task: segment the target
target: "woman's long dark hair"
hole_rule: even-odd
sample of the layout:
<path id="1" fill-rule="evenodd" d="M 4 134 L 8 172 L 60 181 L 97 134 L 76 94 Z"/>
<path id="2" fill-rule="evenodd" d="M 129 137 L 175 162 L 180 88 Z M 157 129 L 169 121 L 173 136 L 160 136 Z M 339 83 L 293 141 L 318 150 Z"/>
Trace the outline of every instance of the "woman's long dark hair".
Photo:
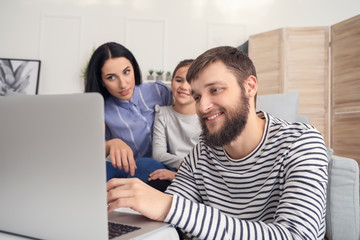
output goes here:
<path id="1" fill-rule="evenodd" d="M 109 42 L 102 45 L 95 50 L 89 62 L 85 75 L 85 92 L 97 92 L 101 94 L 105 100 L 110 94 L 104 86 L 102 82 L 102 74 L 101 70 L 106 60 L 111 58 L 124 57 L 130 61 L 134 70 L 135 85 L 141 84 L 142 80 L 140 68 L 135 58 L 131 52 L 126 48 L 120 44 L 113 42 Z"/>

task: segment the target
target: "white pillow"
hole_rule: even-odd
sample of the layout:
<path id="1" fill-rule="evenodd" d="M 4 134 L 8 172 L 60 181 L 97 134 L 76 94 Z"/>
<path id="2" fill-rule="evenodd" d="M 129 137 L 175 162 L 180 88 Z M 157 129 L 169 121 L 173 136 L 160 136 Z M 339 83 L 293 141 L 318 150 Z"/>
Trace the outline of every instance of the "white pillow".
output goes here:
<path id="1" fill-rule="evenodd" d="M 281 119 L 285 120 L 289 122 L 296 122 L 298 115 L 298 106 L 299 92 L 292 92 L 288 93 L 276 94 L 257 96 L 256 110 L 258 111 L 261 110 Z"/>

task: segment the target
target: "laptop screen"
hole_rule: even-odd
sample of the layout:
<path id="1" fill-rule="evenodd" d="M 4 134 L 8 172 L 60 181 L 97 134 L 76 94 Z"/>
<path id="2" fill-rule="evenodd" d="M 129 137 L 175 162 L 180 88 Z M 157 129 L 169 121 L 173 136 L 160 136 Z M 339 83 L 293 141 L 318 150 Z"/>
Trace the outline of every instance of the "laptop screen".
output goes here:
<path id="1" fill-rule="evenodd" d="M 0 231 L 8 232 L 31 237 L 45 239 L 108 239 L 107 224 L 105 172 L 104 126 L 103 101 L 102 96 L 96 93 L 84 94 L 46 95 L 19 95 L 7 97 L 0 97 L 0 194 Z"/>

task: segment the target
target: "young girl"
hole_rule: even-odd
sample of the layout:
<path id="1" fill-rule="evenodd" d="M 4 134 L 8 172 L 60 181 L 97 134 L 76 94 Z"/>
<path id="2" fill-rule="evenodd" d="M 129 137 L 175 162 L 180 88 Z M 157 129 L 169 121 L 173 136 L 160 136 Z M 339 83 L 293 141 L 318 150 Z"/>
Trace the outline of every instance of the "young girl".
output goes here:
<path id="1" fill-rule="evenodd" d="M 154 126 L 153 141 L 153 158 L 166 165 L 168 169 L 160 169 L 153 172 L 150 175 L 149 182 L 157 179 L 164 180 L 169 180 L 168 185 L 175 178 L 176 172 L 184 158 L 195 145 L 198 141 L 199 136 L 201 132 L 201 128 L 195 108 L 195 102 L 191 94 L 191 88 L 186 79 L 186 75 L 189 67 L 193 61 L 192 59 L 181 61 L 175 69 L 172 78 L 171 85 L 174 98 L 174 102 L 172 106 L 156 106 L 156 110 Z"/>
<path id="2" fill-rule="evenodd" d="M 107 180 L 116 177 L 120 178 L 133 177 L 137 177 L 147 183 L 149 174 L 157 169 L 164 168 L 164 165 L 151 158 L 152 152 L 152 138 L 154 115 L 154 109 L 156 105 L 164 106 L 172 104 L 172 95 L 170 90 L 163 84 L 158 82 L 142 83 L 140 69 L 136 60 L 132 53 L 127 48 L 117 43 L 112 42 L 104 44 L 95 50 L 89 62 L 86 74 L 85 87 L 85 92 L 98 92 L 103 96 L 105 103 L 105 121 L 106 153 L 110 162 L 107 162 Z"/>

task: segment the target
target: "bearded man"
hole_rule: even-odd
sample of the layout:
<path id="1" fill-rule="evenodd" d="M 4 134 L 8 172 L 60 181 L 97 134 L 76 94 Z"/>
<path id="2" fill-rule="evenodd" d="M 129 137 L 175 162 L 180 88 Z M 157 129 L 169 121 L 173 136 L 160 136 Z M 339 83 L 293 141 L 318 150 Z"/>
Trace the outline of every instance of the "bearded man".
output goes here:
<path id="1" fill-rule="evenodd" d="M 168 222 L 201 239 L 323 239 L 325 234 L 325 219 L 328 159 L 324 142 L 320 133 L 313 126 L 300 123 L 289 123 L 262 111 L 256 112 L 256 100 L 258 85 L 255 68 L 251 60 L 238 49 L 230 47 L 218 47 L 206 51 L 193 62 L 188 71 L 187 78 L 191 86 L 203 132 L 199 142 L 184 160 L 176 177 L 164 194 L 134 179 L 114 179 L 108 182 L 108 195 L 109 211 L 122 207 L 129 207 L 152 219 Z"/>

